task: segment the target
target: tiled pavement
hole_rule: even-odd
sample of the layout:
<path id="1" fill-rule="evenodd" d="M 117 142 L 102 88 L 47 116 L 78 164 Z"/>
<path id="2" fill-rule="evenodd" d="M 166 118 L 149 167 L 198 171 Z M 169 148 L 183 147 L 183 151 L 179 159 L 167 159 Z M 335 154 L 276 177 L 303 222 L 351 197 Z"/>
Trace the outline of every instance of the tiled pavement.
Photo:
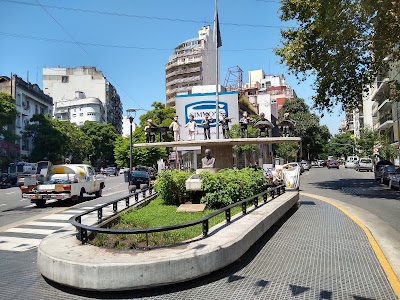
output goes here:
<path id="1" fill-rule="evenodd" d="M 362 229 L 337 208 L 321 201 L 301 196 L 298 208 L 291 210 L 287 217 L 269 231 L 237 262 L 224 269 L 193 281 L 165 287 L 139 291 L 97 293 L 73 290 L 46 282 L 36 270 L 36 249 L 21 251 L 0 250 L 0 299 L 153 299 L 315 299 L 380 299 L 384 300 L 397 299 Z M 50 218 L 46 220 L 37 220 L 40 224 L 31 224 L 29 228 L 56 221 Z M 24 234 L 21 232 L 9 232 L 9 236 Z M 46 230 L 34 235 L 45 237 Z"/>

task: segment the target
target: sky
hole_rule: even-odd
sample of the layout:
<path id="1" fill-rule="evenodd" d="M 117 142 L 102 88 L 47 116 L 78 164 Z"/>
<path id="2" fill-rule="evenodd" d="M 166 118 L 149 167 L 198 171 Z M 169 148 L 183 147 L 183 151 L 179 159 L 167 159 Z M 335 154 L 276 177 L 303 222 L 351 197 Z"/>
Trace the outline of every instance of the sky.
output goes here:
<path id="1" fill-rule="evenodd" d="M 42 67 L 64 67 L 95 66 L 116 88 L 121 98 L 124 112 L 130 108 L 143 109 L 138 112 L 136 119 L 147 110 L 152 110 L 151 104 L 155 101 L 165 103 L 165 66 L 175 47 L 185 40 L 197 37 L 199 29 L 204 25 L 213 25 L 215 0 L 148 0 L 144 1 L 134 0 L 0 0 L 0 75 L 9 76 L 13 73 L 42 87 Z M 285 75 L 287 84 L 294 88 L 299 98 L 303 98 L 310 107 L 312 106 L 313 78 L 300 83 L 273 52 L 273 48 L 280 45 L 280 31 L 294 24 L 281 22 L 279 18 L 279 2 L 266 0 L 218 0 L 218 9 L 222 45 L 219 49 L 220 59 L 220 83 L 224 85 L 229 69 L 238 66 L 243 70 L 243 83 L 248 82 L 248 71 L 262 69 L 266 74 Z M 332 134 L 336 134 L 344 116 L 337 107 L 331 115 L 325 111 L 320 124 L 327 125 Z M 319 111 L 312 111 L 318 115 Z"/>

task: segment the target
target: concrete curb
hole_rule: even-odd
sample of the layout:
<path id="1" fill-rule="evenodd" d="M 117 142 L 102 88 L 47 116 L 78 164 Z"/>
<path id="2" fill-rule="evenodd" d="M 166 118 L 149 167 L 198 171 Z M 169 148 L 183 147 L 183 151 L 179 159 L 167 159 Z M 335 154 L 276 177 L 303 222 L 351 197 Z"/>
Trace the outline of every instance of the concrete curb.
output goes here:
<path id="1" fill-rule="evenodd" d="M 50 235 L 43 240 L 38 248 L 37 264 L 43 276 L 60 284 L 84 290 L 109 291 L 137 289 L 164 285 L 186 281 L 200 277 L 222 268 L 232 263 L 238 259 L 274 224 L 299 200 L 299 192 L 287 192 L 272 201 L 243 217 L 237 219 L 228 226 L 221 228 L 221 225 L 211 228 L 209 237 L 184 245 L 141 252 L 135 251 L 113 251 L 100 248 L 90 245 L 83 245 L 75 238 L 75 230 L 72 226 Z"/>

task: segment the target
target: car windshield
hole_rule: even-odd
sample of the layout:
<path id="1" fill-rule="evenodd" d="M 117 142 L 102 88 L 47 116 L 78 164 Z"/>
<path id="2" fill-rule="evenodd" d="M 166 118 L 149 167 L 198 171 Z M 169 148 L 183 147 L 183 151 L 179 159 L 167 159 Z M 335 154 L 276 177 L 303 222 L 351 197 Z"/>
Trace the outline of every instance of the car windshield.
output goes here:
<path id="1" fill-rule="evenodd" d="M 140 177 L 147 178 L 148 176 L 148 174 L 144 171 L 133 171 L 132 173 L 132 177 Z"/>
<path id="2" fill-rule="evenodd" d="M 386 169 L 387 172 L 395 172 L 396 169 L 394 165 L 389 165 L 391 166 L 387 166 Z"/>
<path id="3" fill-rule="evenodd" d="M 368 159 L 362 159 L 361 158 L 360 163 L 372 163 L 372 160 Z"/>

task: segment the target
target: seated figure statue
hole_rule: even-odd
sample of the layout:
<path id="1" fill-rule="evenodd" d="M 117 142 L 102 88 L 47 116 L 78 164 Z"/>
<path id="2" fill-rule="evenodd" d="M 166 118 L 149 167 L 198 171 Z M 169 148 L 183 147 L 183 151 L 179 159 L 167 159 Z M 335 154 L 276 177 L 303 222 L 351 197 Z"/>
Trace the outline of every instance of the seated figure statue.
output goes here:
<path id="1" fill-rule="evenodd" d="M 211 151 L 210 149 L 206 149 L 205 152 L 205 156 L 202 160 L 202 168 L 214 168 L 215 160 L 216 159 L 211 156 Z"/>
<path id="2" fill-rule="evenodd" d="M 286 137 L 292 136 L 291 135 L 295 125 L 295 121 L 289 119 L 289 113 L 285 113 L 284 116 L 284 120 L 279 123 L 279 127 L 281 132 L 281 136 Z"/>

